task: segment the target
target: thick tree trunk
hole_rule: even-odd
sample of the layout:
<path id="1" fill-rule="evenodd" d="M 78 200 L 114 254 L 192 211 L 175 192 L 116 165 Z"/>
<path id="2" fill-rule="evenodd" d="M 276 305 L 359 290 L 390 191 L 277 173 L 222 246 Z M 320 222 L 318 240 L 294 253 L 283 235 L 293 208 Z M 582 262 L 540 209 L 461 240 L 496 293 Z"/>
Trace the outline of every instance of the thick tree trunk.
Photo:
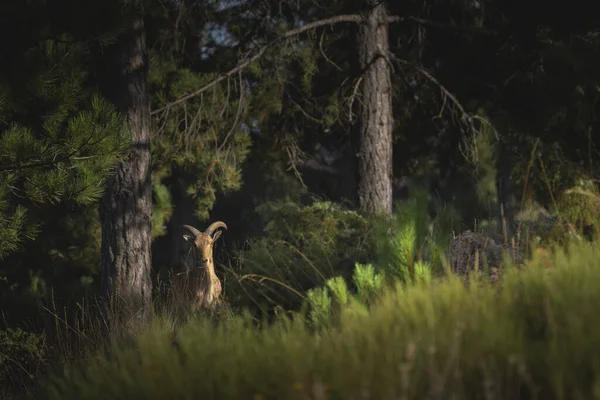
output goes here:
<path id="1" fill-rule="evenodd" d="M 131 132 L 132 147 L 127 157 L 118 164 L 115 175 L 108 180 L 106 191 L 101 202 L 100 211 L 102 230 L 102 243 L 103 289 L 110 302 L 112 315 L 121 321 L 129 323 L 143 320 L 148 316 L 151 309 L 152 292 L 151 269 L 151 223 L 152 201 L 150 140 L 150 121 L 149 98 L 147 84 L 147 52 L 143 17 L 140 14 L 130 17 L 127 31 L 123 33 L 116 44 L 105 50 L 104 55 L 105 63 L 102 67 L 104 74 L 103 91 L 105 96 L 115 104 L 117 108 L 125 117 L 127 126 Z"/>
<path id="2" fill-rule="evenodd" d="M 358 185 L 357 189 L 359 208 L 365 213 L 390 215 L 392 211 L 392 132 L 393 120 L 392 116 L 390 68 L 388 62 L 388 13 L 386 3 L 379 0 L 365 0 L 369 10 L 366 15 L 366 21 L 359 26 L 357 40 L 359 62 L 362 72 L 362 97 L 359 116 L 358 161 Z"/>

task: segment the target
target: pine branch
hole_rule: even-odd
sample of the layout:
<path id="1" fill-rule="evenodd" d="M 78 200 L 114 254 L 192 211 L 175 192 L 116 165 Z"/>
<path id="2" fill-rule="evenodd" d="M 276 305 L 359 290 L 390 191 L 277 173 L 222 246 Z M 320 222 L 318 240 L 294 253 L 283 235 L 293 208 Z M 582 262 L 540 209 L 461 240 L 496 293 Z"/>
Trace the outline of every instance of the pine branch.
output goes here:
<path id="1" fill-rule="evenodd" d="M 281 42 L 308 31 L 322 26 L 348 22 L 359 23 L 363 18 L 357 14 L 351 14 L 349 15 L 341 15 L 325 19 L 312 22 L 297 28 L 292 29 L 279 37 L 263 46 L 259 47 L 258 51 L 252 56 L 232 69 L 220 75 L 214 80 L 195 91 L 181 97 L 174 101 L 169 103 L 165 106 L 152 111 L 150 115 L 154 115 L 169 108 L 201 94 L 224 80 L 241 71 L 263 56 L 268 49 Z"/>
<path id="2" fill-rule="evenodd" d="M 219 75 L 218 77 L 202 87 L 188 94 L 182 96 L 164 106 L 151 111 L 151 115 L 155 115 L 161 112 L 166 111 L 171 107 L 182 103 L 205 92 L 219 83 L 229 78 L 233 75 L 240 72 L 265 54 L 267 50 L 277 44 L 306 32 L 323 26 L 349 22 L 354 23 L 359 23 L 364 20 L 364 16 L 359 14 L 345 14 L 312 22 L 290 30 L 268 43 L 259 47 L 255 54 L 228 71 Z M 495 32 L 485 30 L 464 28 L 452 25 L 448 25 L 414 17 L 389 16 L 387 21 L 389 24 L 399 22 L 410 21 L 427 26 L 447 29 L 462 30 L 467 30 L 470 32 L 478 32 L 491 34 Z"/>
<path id="3" fill-rule="evenodd" d="M 74 152 L 69 155 L 58 158 L 48 161 L 30 162 L 32 163 L 20 165 L 0 166 L 0 172 L 14 172 L 38 168 L 55 168 L 59 164 L 70 160 L 71 158 L 77 152 Z"/>
<path id="4" fill-rule="evenodd" d="M 77 148 L 73 149 L 70 153 L 62 156 L 55 155 L 52 160 L 40 161 L 39 160 L 33 161 L 27 164 L 0 166 L 0 172 L 14 172 L 38 168 L 42 169 L 45 168 L 55 168 L 60 164 L 72 160 L 76 160 L 75 155 L 82 151 L 89 143 L 93 136 L 95 132 L 95 127 L 84 143 Z M 79 159 L 84 159 L 83 157 Z"/>

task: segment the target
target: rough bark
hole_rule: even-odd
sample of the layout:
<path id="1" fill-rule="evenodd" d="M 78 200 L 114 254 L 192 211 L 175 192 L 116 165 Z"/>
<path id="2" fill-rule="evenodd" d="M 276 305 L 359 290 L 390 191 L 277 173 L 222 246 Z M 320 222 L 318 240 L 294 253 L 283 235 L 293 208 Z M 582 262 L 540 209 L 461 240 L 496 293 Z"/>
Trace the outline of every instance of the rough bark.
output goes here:
<path id="1" fill-rule="evenodd" d="M 118 164 L 114 175 L 107 182 L 106 190 L 100 205 L 100 214 L 102 230 L 102 245 L 103 289 L 110 303 L 111 315 L 123 322 L 129 323 L 146 319 L 150 313 L 152 296 L 151 267 L 151 223 L 152 201 L 150 143 L 150 114 L 147 81 L 148 61 L 143 17 L 139 13 L 130 17 L 126 31 L 122 34 L 118 42 L 104 51 L 104 55 L 102 69 L 104 73 L 103 93 L 125 117 L 125 122 L 131 133 L 132 146 L 127 157 Z"/>
<path id="2" fill-rule="evenodd" d="M 376 0 L 365 0 L 368 9 L 365 21 L 358 27 L 357 44 L 359 63 L 362 73 L 362 98 L 360 102 L 358 133 L 358 179 L 357 192 L 360 211 L 372 214 L 383 214 L 390 215 L 392 211 L 392 128 L 393 124 L 392 113 L 390 68 L 388 58 L 389 45 L 388 40 L 388 13 L 386 3 Z"/>

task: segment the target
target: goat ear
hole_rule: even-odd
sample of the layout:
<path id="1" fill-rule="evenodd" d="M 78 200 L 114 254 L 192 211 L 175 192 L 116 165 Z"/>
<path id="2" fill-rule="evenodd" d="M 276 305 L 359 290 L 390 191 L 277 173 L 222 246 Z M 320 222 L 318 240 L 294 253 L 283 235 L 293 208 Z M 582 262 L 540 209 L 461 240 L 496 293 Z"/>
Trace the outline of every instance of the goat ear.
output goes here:
<path id="1" fill-rule="evenodd" d="M 186 241 L 188 241 L 188 242 L 193 240 L 193 237 L 190 235 L 183 235 L 183 239 Z"/>
<path id="2" fill-rule="evenodd" d="M 222 232 L 223 231 L 218 230 L 220 231 L 215 232 L 215 234 L 214 234 L 212 239 L 214 240 L 212 241 L 215 241 L 221 236 Z"/>

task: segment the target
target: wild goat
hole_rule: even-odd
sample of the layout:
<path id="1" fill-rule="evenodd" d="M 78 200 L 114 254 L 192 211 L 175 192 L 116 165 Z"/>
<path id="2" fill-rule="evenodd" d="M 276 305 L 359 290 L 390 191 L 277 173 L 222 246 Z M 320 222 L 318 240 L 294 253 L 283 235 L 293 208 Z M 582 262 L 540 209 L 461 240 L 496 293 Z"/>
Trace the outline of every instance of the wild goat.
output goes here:
<path id="1" fill-rule="evenodd" d="M 203 233 L 190 225 L 183 225 L 183 229 L 190 234 L 184 234 L 183 238 L 192 244 L 193 250 L 191 255 L 194 262 L 192 268 L 176 275 L 173 279 L 169 295 L 169 305 L 171 310 L 190 309 L 194 312 L 203 309 L 211 309 L 215 306 L 222 291 L 221 283 L 215 272 L 213 257 L 213 245 L 221 235 L 222 231 L 217 231 L 218 227 L 227 229 L 227 225 L 221 221 L 213 222 Z"/>

